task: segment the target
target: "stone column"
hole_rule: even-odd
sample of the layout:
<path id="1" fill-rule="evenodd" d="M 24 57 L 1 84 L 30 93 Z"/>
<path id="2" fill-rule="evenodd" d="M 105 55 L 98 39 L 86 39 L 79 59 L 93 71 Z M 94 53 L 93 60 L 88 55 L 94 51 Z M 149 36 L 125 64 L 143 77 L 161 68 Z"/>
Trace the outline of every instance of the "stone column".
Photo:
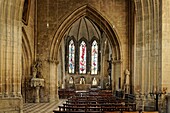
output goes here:
<path id="1" fill-rule="evenodd" d="M 121 65 L 122 61 L 120 60 L 115 60 L 113 61 L 112 72 L 112 76 L 111 74 L 112 78 L 112 90 L 119 90 L 119 77 L 122 79 Z M 121 82 L 120 84 L 122 84 L 122 80 Z M 121 85 L 121 86 L 122 86 L 123 85 Z"/>
<path id="2" fill-rule="evenodd" d="M 169 36 L 170 32 L 170 22 L 169 24 L 170 16 L 170 12 L 167 10 L 170 10 L 170 5 L 167 4 L 170 4 L 170 1 L 168 0 L 163 0 L 162 3 L 162 87 L 167 87 L 168 89 L 168 94 L 170 91 L 170 77 L 169 75 L 170 71 L 169 73 L 170 65 L 170 57 L 169 59 L 170 54 L 169 49 L 170 51 L 170 42 L 169 44 L 170 40 Z"/>
<path id="3" fill-rule="evenodd" d="M 39 91 L 40 93 L 40 86 L 37 86 L 36 89 L 36 97 L 35 102 L 38 103 L 40 102 L 40 100 L 39 97 L 40 99 L 39 93 L 40 95 Z"/>
<path id="4" fill-rule="evenodd" d="M 51 60 L 49 61 L 50 65 L 50 83 L 49 81 L 50 85 L 50 94 L 49 97 L 50 95 L 49 100 L 51 102 L 55 101 L 59 99 L 58 96 L 58 87 L 57 72 L 57 66 L 59 62 L 55 60 Z M 56 96 L 57 94 L 57 98 Z"/>
<path id="5" fill-rule="evenodd" d="M 1 0 L 0 3 L 0 98 L 0 109 L 4 112 L 13 112 L 17 113 L 18 112 L 22 113 L 22 107 L 21 86 L 21 61 L 22 51 L 21 53 L 22 45 L 22 14 L 23 4 L 24 0 Z M 16 104 L 11 104 L 11 103 L 15 103 Z"/>

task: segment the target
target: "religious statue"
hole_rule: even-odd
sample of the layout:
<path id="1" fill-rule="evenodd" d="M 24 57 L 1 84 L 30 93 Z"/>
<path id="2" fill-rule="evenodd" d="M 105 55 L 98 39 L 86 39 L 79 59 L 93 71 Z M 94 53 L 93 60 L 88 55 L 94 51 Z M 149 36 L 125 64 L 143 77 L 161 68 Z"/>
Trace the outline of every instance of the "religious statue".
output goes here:
<path id="1" fill-rule="evenodd" d="M 70 77 L 69 82 L 69 84 L 74 84 L 73 77 Z"/>
<path id="2" fill-rule="evenodd" d="M 109 76 L 111 73 L 112 65 L 113 59 L 112 58 L 109 60 L 107 60 L 108 64 L 109 64 L 108 69 Z"/>
<path id="3" fill-rule="evenodd" d="M 92 81 L 92 85 L 96 86 L 97 85 L 97 81 L 95 77 L 94 77 Z"/>
<path id="4" fill-rule="evenodd" d="M 39 60 L 37 60 L 32 67 L 32 72 L 33 78 L 42 78 L 41 72 L 40 69 L 41 71 L 42 62 Z"/>
<path id="5" fill-rule="evenodd" d="M 33 65 L 32 68 L 32 72 L 33 78 L 36 78 L 37 72 L 37 70 L 36 65 Z"/>
<path id="6" fill-rule="evenodd" d="M 108 59 L 107 61 L 109 65 L 107 70 L 108 72 L 109 85 L 111 86 L 111 77 L 112 65 L 113 60 L 112 57 L 109 61 Z"/>
<path id="7" fill-rule="evenodd" d="M 82 77 L 80 79 L 80 84 L 85 84 L 85 79 L 86 78 Z"/>
<path id="8" fill-rule="evenodd" d="M 125 72 L 125 93 L 128 93 L 129 95 L 130 91 L 130 73 L 128 69 L 126 69 Z"/>
<path id="9" fill-rule="evenodd" d="M 161 106 L 163 107 L 161 108 L 165 108 L 166 106 L 166 99 L 167 91 L 167 87 L 163 87 L 162 94 L 162 101 L 160 102 L 162 102 Z M 165 109 L 163 109 L 163 110 L 164 110 Z"/>

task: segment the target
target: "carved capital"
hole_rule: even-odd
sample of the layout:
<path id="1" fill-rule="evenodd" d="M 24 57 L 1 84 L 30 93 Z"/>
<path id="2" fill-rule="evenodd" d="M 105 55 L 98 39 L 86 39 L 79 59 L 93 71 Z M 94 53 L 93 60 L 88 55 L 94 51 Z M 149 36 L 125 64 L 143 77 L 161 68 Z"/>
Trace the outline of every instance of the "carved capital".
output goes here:
<path id="1" fill-rule="evenodd" d="M 47 60 L 50 64 L 51 63 L 59 64 L 59 61 L 54 59 L 49 59 Z"/>
<path id="2" fill-rule="evenodd" d="M 113 62 L 113 64 L 122 63 L 122 60 L 113 60 L 112 64 Z"/>

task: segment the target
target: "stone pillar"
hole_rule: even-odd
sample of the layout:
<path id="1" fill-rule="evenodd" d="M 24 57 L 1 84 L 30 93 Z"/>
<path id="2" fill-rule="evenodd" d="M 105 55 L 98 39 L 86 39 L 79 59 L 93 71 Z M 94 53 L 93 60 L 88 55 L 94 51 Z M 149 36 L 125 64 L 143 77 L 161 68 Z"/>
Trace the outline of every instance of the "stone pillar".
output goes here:
<path id="1" fill-rule="evenodd" d="M 57 72 L 57 66 L 59 62 L 55 60 L 51 60 L 49 61 L 50 65 L 50 83 L 49 81 L 50 85 L 50 94 L 49 97 L 50 95 L 49 100 L 51 102 L 55 101 L 59 99 L 58 96 L 58 87 Z M 57 94 L 57 98 L 56 96 Z"/>
<path id="2" fill-rule="evenodd" d="M 121 79 L 120 83 L 121 81 L 120 85 L 121 83 L 122 84 L 122 78 L 121 65 L 122 61 L 120 60 L 115 60 L 113 61 L 112 72 L 112 76 L 111 74 L 112 78 L 112 90 L 119 90 L 119 76 Z M 122 85 L 121 85 L 121 86 L 122 86 Z"/>
<path id="3" fill-rule="evenodd" d="M 169 24 L 170 16 L 170 12 L 167 10 L 170 10 L 170 5 L 167 4 L 170 4 L 170 1 L 168 0 L 163 0 L 162 3 L 162 87 L 167 87 L 168 89 L 168 91 L 166 92 L 170 93 L 170 78 L 169 74 L 170 64 L 170 57 L 169 59 L 170 54 L 169 49 L 170 51 L 170 42 L 169 44 L 170 40 L 169 36 L 170 32 L 170 22 Z"/>
<path id="4" fill-rule="evenodd" d="M 21 73 L 22 66 L 21 68 L 22 45 L 22 14 L 23 4 L 24 0 L 1 0 L 0 3 L 0 109 L 4 112 L 13 112 L 17 113 L 18 112 L 22 113 L 22 109 L 23 103 L 22 105 L 21 86 Z"/>
<path id="5" fill-rule="evenodd" d="M 104 75 L 105 77 L 104 72 L 104 68 L 102 68 L 100 70 L 100 78 L 101 76 L 100 80 L 100 84 L 101 88 L 104 88 L 104 81 L 103 83 L 104 79 Z M 105 62 L 104 63 L 105 57 L 101 52 L 101 66 L 103 67 Z"/>
<path id="6" fill-rule="evenodd" d="M 35 102 L 38 103 L 40 102 L 40 100 L 39 97 L 40 99 L 39 93 L 40 95 L 39 91 L 40 93 L 40 86 L 37 86 L 36 89 L 36 97 Z"/>

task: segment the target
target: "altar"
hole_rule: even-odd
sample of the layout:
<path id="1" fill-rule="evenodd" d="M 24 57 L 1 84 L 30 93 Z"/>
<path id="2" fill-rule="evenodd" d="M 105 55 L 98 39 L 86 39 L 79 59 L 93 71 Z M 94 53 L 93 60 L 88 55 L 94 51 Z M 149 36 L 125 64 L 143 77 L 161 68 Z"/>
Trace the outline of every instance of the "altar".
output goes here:
<path id="1" fill-rule="evenodd" d="M 75 90 L 78 90 L 76 91 L 81 90 L 90 90 L 91 88 L 91 84 L 75 84 Z"/>

